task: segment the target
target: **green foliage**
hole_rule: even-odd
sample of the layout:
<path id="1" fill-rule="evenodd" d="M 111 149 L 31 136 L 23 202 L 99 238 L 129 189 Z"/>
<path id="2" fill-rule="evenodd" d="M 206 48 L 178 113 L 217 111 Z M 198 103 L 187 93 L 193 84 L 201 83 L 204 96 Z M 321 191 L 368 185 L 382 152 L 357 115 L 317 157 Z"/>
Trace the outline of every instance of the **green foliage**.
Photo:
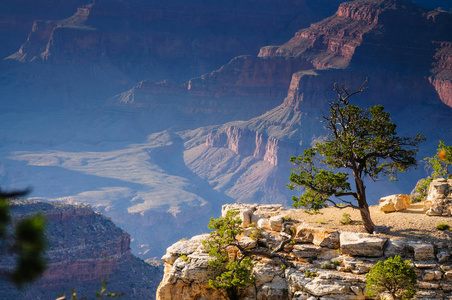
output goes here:
<path id="1" fill-rule="evenodd" d="M 262 238 L 263 238 L 263 234 L 262 233 L 263 229 L 262 228 L 258 228 L 256 227 L 252 229 L 250 236 L 250 238 L 256 241 L 257 241 Z"/>
<path id="2" fill-rule="evenodd" d="M 430 177 L 419 180 L 416 185 L 414 193 L 410 194 L 411 199 L 411 203 L 414 203 L 422 201 L 426 199 L 428 192 L 429 187 L 431 182 L 432 182 L 433 178 Z"/>
<path id="3" fill-rule="evenodd" d="M 242 233 L 241 224 L 241 219 L 237 217 L 239 211 L 233 210 L 229 210 L 225 217 L 221 217 L 217 219 L 211 218 L 208 227 L 213 230 L 210 234 L 210 238 L 202 242 L 205 248 L 213 259 L 209 261 L 209 264 L 218 270 L 219 275 L 214 279 L 209 279 L 209 284 L 212 288 L 225 290 L 232 299 L 232 295 L 237 295 L 237 290 L 243 289 L 250 284 L 254 284 L 254 279 L 252 276 L 253 265 L 250 258 L 242 256 L 241 258 L 230 259 L 229 252 L 233 247 L 237 247 L 238 243 L 236 236 Z"/>
<path id="4" fill-rule="evenodd" d="M 367 283 L 367 294 L 372 297 L 382 289 L 383 289 L 390 293 L 394 299 L 409 299 L 413 298 L 416 292 L 415 286 L 417 281 L 416 273 L 411 265 L 409 260 L 403 261 L 400 256 L 396 256 L 393 258 L 388 258 L 385 262 L 380 261 L 371 268 L 370 272 L 366 275 Z"/>
<path id="5" fill-rule="evenodd" d="M 335 260 L 331 262 L 336 266 L 342 265 L 341 264 L 341 262 L 337 260 Z"/>
<path id="6" fill-rule="evenodd" d="M 190 263 L 190 259 L 184 254 L 180 255 L 180 258 L 185 262 L 186 262 Z"/>
<path id="7" fill-rule="evenodd" d="M 330 262 L 326 262 L 322 264 L 321 267 L 323 269 L 335 269 L 336 267 L 336 265 Z"/>
<path id="8" fill-rule="evenodd" d="M 437 229 L 442 231 L 447 230 L 451 227 L 450 226 L 447 222 L 439 222 L 436 226 Z"/>
<path id="9" fill-rule="evenodd" d="M 15 254 L 17 257 L 15 270 L 10 271 L 4 271 L 4 273 L 9 274 L 12 281 L 19 287 L 20 287 L 39 278 L 46 269 L 46 261 L 44 257 L 44 253 L 46 248 L 45 229 L 45 219 L 41 214 L 33 215 L 18 221 L 13 229 L 11 224 L 12 222 L 9 209 L 9 199 L 26 195 L 29 191 L 22 191 L 10 193 L 4 193 L 0 191 L 0 239 L 4 241 L 0 245 L 2 251 Z"/>
<path id="10" fill-rule="evenodd" d="M 319 274 L 317 274 L 317 269 L 316 269 L 312 272 L 308 270 L 305 270 L 305 277 L 309 278 L 310 277 L 315 277 Z"/>
<path id="11" fill-rule="evenodd" d="M 415 137 L 401 137 L 397 135 L 396 126 L 391 120 L 389 113 L 384 110 L 383 106 L 377 105 L 364 109 L 349 103 L 348 99 L 352 96 L 363 91 L 363 85 L 357 92 L 350 92 L 345 86 L 334 85 L 339 98 L 330 104 L 330 116 L 324 116 L 326 128 L 329 133 L 325 141 L 316 143 L 314 147 L 306 149 L 301 155 L 289 159 L 295 166 L 289 178 L 291 182 L 288 186 L 291 190 L 302 187 L 305 191 L 300 197 L 292 196 L 295 208 L 305 208 L 307 212 L 314 213 L 330 204 L 339 208 L 352 207 L 366 210 L 367 220 L 362 219 L 367 230 L 373 232 L 373 224 L 370 219 L 363 180 L 364 176 L 376 180 L 383 176 L 387 177 L 391 180 L 396 180 L 397 172 L 404 172 L 410 167 L 416 165 L 415 155 L 418 151 L 418 144 L 426 138 L 419 134 Z M 335 203 L 336 199 L 345 196 L 352 196 L 358 203 L 358 207 L 349 201 L 341 200 L 347 205 Z M 350 172 L 354 178 L 355 190 L 353 192 L 349 180 Z"/>
<path id="12" fill-rule="evenodd" d="M 124 298 L 126 294 L 122 293 L 112 292 L 107 291 L 107 287 L 108 283 L 107 281 L 102 280 L 102 284 L 101 288 L 97 291 L 96 292 L 95 297 L 96 295 L 96 299 L 111 298 Z M 76 289 L 71 289 L 71 292 L 70 297 L 67 297 L 65 293 L 64 293 L 55 300 L 78 300 L 77 294 L 75 290 Z M 83 298 L 81 299 L 85 299 L 87 298 Z"/>
<path id="13" fill-rule="evenodd" d="M 96 292 L 96 299 L 101 299 L 105 297 L 110 298 L 123 298 L 125 297 L 124 293 L 118 294 L 120 293 L 114 292 L 108 292 L 107 289 L 108 282 L 106 281 L 102 281 L 102 285 L 99 291 Z"/>
<path id="14" fill-rule="evenodd" d="M 214 288 L 217 289 L 231 290 L 236 288 L 239 289 L 243 289 L 250 284 L 254 284 L 255 280 L 252 276 L 253 265 L 250 258 L 247 257 L 243 259 L 238 261 L 232 261 L 227 263 L 222 273 L 214 280 L 210 279 L 209 281 L 209 285 Z"/>
<path id="15" fill-rule="evenodd" d="M 283 219 L 284 222 L 288 222 L 292 220 L 293 219 L 289 216 L 284 216 Z"/>
<path id="16" fill-rule="evenodd" d="M 450 169 L 452 165 L 452 146 L 446 146 L 443 141 L 439 141 L 439 143 L 436 155 L 432 157 L 427 157 L 424 159 L 428 164 L 428 165 L 432 170 L 431 176 L 433 179 L 440 178 L 452 178 L 452 173 Z"/>
<path id="17" fill-rule="evenodd" d="M 44 234 L 45 228 L 45 218 L 40 215 L 35 215 L 28 218 L 18 221 L 20 222 L 16 225 L 15 236 L 15 248 L 19 256 L 16 268 L 12 274 L 12 279 L 19 287 L 28 282 L 36 280 L 46 270 L 46 262 L 43 256 L 46 246 L 46 242 Z"/>
<path id="18" fill-rule="evenodd" d="M 343 213 L 342 217 L 339 221 L 339 223 L 345 225 L 349 225 L 351 222 L 351 215 L 347 213 Z"/>

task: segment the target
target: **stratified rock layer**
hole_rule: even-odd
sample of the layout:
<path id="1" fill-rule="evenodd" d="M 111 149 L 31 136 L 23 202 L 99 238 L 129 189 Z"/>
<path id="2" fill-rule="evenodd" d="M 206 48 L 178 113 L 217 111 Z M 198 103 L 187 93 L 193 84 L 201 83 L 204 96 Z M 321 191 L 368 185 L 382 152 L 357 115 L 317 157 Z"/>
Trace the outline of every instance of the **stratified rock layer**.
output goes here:
<path id="1" fill-rule="evenodd" d="M 124 293 L 126 299 L 154 299 L 157 284 L 161 277 L 161 268 L 150 265 L 132 255 L 130 249 L 130 236 L 125 232 L 114 225 L 110 220 L 86 206 L 76 206 L 26 201 L 15 201 L 12 206 L 13 218 L 20 218 L 33 213 L 42 213 L 47 221 L 46 232 L 49 248 L 45 251 L 48 262 L 47 269 L 41 278 L 23 290 L 18 290 L 9 282 L 4 280 L 0 282 L 4 299 L 22 299 L 29 298 L 54 299 L 60 294 L 74 288 L 78 296 L 91 298 L 95 296 L 95 291 L 100 290 L 102 280 L 109 281 L 108 290 Z M 0 270 L 9 269 L 15 265 L 15 256 L 2 256 L 0 262 Z"/>
<path id="2" fill-rule="evenodd" d="M 295 243 L 289 244 L 280 253 L 287 261 L 283 268 L 280 258 L 268 259 L 257 255 L 252 258 L 254 265 L 253 274 L 257 284 L 239 292 L 240 299 L 351 299 L 358 300 L 371 299 L 366 293 L 366 275 L 375 263 L 389 256 L 400 255 L 406 259 L 412 259 L 418 279 L 416 299 L 448 299 L 452 296 L 450 287 L 452 283 L 452 266 L 449 258 L 452 247 L 443 243 L 435 244 L 394 240 L 375 235 L 347 232 L 338 232 L 323 228 L 310 228 L 301 223 L 290 221 L 284 221 L 284 227 L 293 227 L 297 233 L 293 239 Z M 157 292 L 157 299 L 180 299 L 180 294 L 186 299 L 228 299 L 221 291 L 212 289 L 207 282 L 216 275 L 215 270 L 208 264 L 209 257 L 200 241 L 208 239 L 208 234 L 181 241 L 170 247 L 164 257 L 165 265 L 165 274 Z M 282 207 L 232 204 L 223 206 L 222 213 L 232 209 L 240 211 L 240 217 L 246 222 L 250 219 L 259 219 L 258 223 L 265 220 L 269 223 L 277 218 L 285 215 L 285 211 Z M 251 249 L 270 252 L 283 238 L 283 233 L 266 228 L 261 228 L 261 236 Z M 249 239 L 250 232 L 256 229 L 247 225 L 242 236 L 237 237 L 240 241 Z M 331 243 L 323 244 L 328 239 Z"/>
<path id="3" fill-rule="evenodd" d="M 432 216 L 450 216 L 452 213 L 452 179 L 447 180 L 442 178 L 438 178 L 440 179 L 433 180 L 430 184 L 427 196 L 425 203 L 425 206 L 429 208 L 426 213 L 427 215 Z"/>

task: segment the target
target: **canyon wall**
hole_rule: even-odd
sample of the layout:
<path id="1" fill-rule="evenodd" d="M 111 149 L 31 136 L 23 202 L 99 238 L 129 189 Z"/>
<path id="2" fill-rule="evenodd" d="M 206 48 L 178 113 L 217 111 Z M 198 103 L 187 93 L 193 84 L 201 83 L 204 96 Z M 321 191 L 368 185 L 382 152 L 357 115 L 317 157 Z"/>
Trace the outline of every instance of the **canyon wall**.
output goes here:
<path id="1" fill-rule="evenodd" d="M 8 299 L 24 299 L 24 297 L 43 297 L 47 299 L 54 299 L 60 294 L 74 288 L 78 296 L 93 297 L 95 292 L 101 288 L 101 279 L 109 282 L 108 290 L 126 293 L 126 299 L 141 298 L 154 299 L 156 284 L 162 274 L 160 268 L 149 265 L 133 256 L 130 249 L 130 236 L 113 224 L 110 220 L 86 206 L 76 206 L 28 201 L 15 201 L 11 207 L 14 219 L 20 218 L 33 213 L 42 213 L 47 220 L 46 233 L 48 248 L 45 255 L 49 265 L 42 277 L 22 290 L 18 290 L 5 280 L 0 281 L 4 295 L 8 295 Z M 1 256 L 0 263 L 0 269 L 10 269 L 15 263 L 15 256 Z"/>
<path id="2" fill-rule="evenodd" d="M 40 60 L 54 64 L 99 64 L 103 66 L 116 66 L 126 73 L 140 78 L 182 80 L 207 72 L 220 66 L 236 56 L 246 54 L 255 54 L 264 45 L 270 43 L 281 43 L 297 30 L 332 13 L 340 2 L 339 0 L 325 2 L 321 8 L 310 4 L 311 1 L 290 1 L 276 2 L 263 0 L 232 3 L 213 4 L 208 1 L 198 1 L 190 4 L 177 0 L 171 0 L 163 6 L 155 1 L 123 1 L 119 2 L 103 1 L 78 1 L 80 6 L 76 9 L 72 6 L 76 1 L 66 4 L 74 10 L 73 15 L 68 18 L 61 12 L 66 18 L 57 18 L 58 14 L 50 15 L 56 18 L 51 21 L 37 21 L 28 39 L 17 53 L 8 58 L 25 62 Z M 50 23 L 54 24 L 52 29 L 37 26 L 38 23 Z M 15 9 L 14 3 L 6 3 L 7 8 Z M 37 36 L 42 37 L 38 42 Z M 171 65 L 172 72 L 167 65 Z"/>
<path id="3" fill-rule="evenodd" d="M 435 60 L 434 67 L 433 71 L 434 75 L 428 78 L 435 88 L 441 100 L 448 106 L 452 107 L 452 42 L 443 42 L 436 44 L 438 49 L 435 55 Z"/>

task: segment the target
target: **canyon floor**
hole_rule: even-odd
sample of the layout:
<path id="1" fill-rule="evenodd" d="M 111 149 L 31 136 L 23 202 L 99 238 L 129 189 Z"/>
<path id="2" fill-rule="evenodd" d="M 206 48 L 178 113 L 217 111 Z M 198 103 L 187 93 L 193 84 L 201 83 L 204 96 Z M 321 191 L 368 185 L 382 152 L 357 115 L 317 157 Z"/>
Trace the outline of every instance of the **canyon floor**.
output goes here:
<path id="1" fill-rule="evenodd" d="M 452 242 L 452 231 L 449 230 L 441 231 L 436 228 L 436 225 L 441 222 L 445 222 L 452 226 L 452 217 L 429 216 L 425 215 L 423 208 L 423 202 L 419 202 L 411 205 L 407 210 L 403 211 L 389 213 L 385 213 L 378 210 L 378 205 L 370 206 L 371 218 L 376 225 L 383 225 L 392 227 L 386 237 L 393 239 L 398 239 L 410 241 L 431 242 Z M 299 209 L 288 210 L 284 212 L 284 215 L 296 220 L 310 224 L 314 227 L 322 227 L 332 229 L 336 229 L 340 231 L 365 232 L 359 211 L 355 209 L 349 208 L 340 209 L 331 207 L 320 210 L 320 214 L 310 215 Z M 344 213 L 350 214 L 351 223 L 347 226 L 340 223 Z"/>

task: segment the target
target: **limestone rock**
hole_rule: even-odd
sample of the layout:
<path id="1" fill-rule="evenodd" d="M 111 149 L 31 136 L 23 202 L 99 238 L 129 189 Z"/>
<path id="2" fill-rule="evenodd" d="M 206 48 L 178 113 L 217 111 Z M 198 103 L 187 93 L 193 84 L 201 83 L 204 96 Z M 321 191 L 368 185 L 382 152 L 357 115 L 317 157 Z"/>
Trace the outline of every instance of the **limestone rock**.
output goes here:
<path id="1" fill-rule="evenodd" d="M 356 256 L 376 257 L 383 256 L 383 252 L 384 246 L 387 240 L 386 238 L 382 238 L 368 234 L 347 232 L 342 232 L 340 235 L 341 253 Z"/>
<path id="2" fill-rule="evenodd" d="M 407 250 L 408 250 L 406 242 L 398 240 L 389 240 L 384 251 L 384 255 L 387 257 L 392 257 L 396 255 L 403 257 L 407 255 Z"/>
<path id="3" fill-rule="evenodd" d="M 253 213 L 251 218 L 251 222 L 253 223 L 257 223 L 259 219 L 265 218 L 268 219 L 273 216 L 274 216 L 284 209 L 281 205 L 272 205 L 268 204 L 270 205 L 261 205 L 257 206 L 255 211 Z"/>
<path id="4" fill-rule="evenodd" d="M 446 271 L 444 275 L 445 279 L 449 281 L 452 281 L 452 271 Z"/>
<path id="5" fill-rule="evenodd" d="M 432 244 L 428 243 L 417 243 L 411 242 L 407 244 L 409 248 L 410 249 L 414 251 L 414 260 L 418 261 L 419 260 L 428 260 L 435 259 L 434 248 Z"/>
<path id="6" fill-rule="evenodd" d="M 315 245 L 328 248 L 335 249 L 339 248 L 340 244 L 339 232 L 335 230 L 328 229 L 322 228 L 316 228 L 310 227 L 302 224 L 297 227 L 296 238 L 300 240 L 298 241 L 310 243 L 312 242 Z"/>
<path id="7" fill-rule="evenodd" d="M 443 263 L 447 261 L 450 257 L 450 255 L 448 251 L 444 250 L 443 250 L 439 252 L 436 256 L 438 260 L 439 263 Z"/>
<path id="8" fill-rule="evenodd" d="M 282 225 L 284 220 L 283 219 L 281 216 L 274 216 L 269 219 L 270 225 L 270 229 L 273 231 L 281 231 L 282 229 Z"/>
<path id="9" fill-rule="evenodd" d="M 276 276 L 272 281 L 267 283 L 263 284 L 259 291 L 257 295 L 257 299 L 260 300 L 273 300 L 286 299 L 288 296 L 288 290 L 287 285 L 284 279 L 278 276 Z"/>
<path id="10" fill-rule="evenodd" d="M 411 202 L 410 197 L 409 195 L 401 194 L 394 194 L 396 195 L 392 195 L 384 197 L 379 200 L 379 210 L 386 213 L 403 210 L 405 210 L 409 207 Z"/>
<path id="11" fill-rule="evenodd" d="M 203 241 L 209 237 L 209 234 L 204 234 L 202 235 L 198 235 L 193 237 L 189 240 L 182 240 L 177 242 L 171 246 L 167 249 L 167 255 L 163 257 L 173 256 L 188 255 L 192 253 L 201 245 Z"/>
<path id="12" fill-rule="evenodd" d="M 242 221 L 242 227 L 246 228 L 247 227 L 251 224 L 251 218 L 252 214 L 258 205 L 256 204 L 244 204 L 234 203 L 232 204 L 226 204 L 222 206 L 222 217 L 224 218 L 229 210 L 235 210 L 239 211 L 239 216 Z"/>
<path id="13" fill-rule="evenodd" d="M 336 282 L 327 281 L 317 278 L 315 278 L 310 282 L 305 285 L 305 289 L 311 294 L 318 297 L 321 296 L 329 295 L 334 294 L 343 294 L 348 291 L 348 287 L 343 285 Z"/>
<path id="14" fill-rule="evenodd" d="M 271 229 L 271 225 L 269 219 L 263 218 L 258 220 L 257 225 L 258 228 L 270 230 Z"/>
<path id="15" fill-rule="evenodd" d="M 254 266 L 253 271 L 253 275 L 255 276 L 256 282 L 256 286 L 260 286 L 266 283 L 268 283 L 272 281 L 278 273 L 281 273 L 281 269 L 271 264 L 267 263 L 263 262 L 265 263 L 259 263 Z"/>
<path id="16" fill-rule="evenodd" d="M 253 239 L 252 239 L 249 237 L 245 236 L 241 238 L 239 242 L 240 244 L 243 248 L 248 250 L 256 247 L 257 245 L 257 241 Z"/>
<path id="17" fill-rule="evenodd" d="M 452 179 L 447 180 L 443 178 L 439 178 L 431 182 L 426 200 L 426 202 L 431 203 L 429 208 L 426 214 L 430 216 L 450 216 L 452 207 Z"/>

